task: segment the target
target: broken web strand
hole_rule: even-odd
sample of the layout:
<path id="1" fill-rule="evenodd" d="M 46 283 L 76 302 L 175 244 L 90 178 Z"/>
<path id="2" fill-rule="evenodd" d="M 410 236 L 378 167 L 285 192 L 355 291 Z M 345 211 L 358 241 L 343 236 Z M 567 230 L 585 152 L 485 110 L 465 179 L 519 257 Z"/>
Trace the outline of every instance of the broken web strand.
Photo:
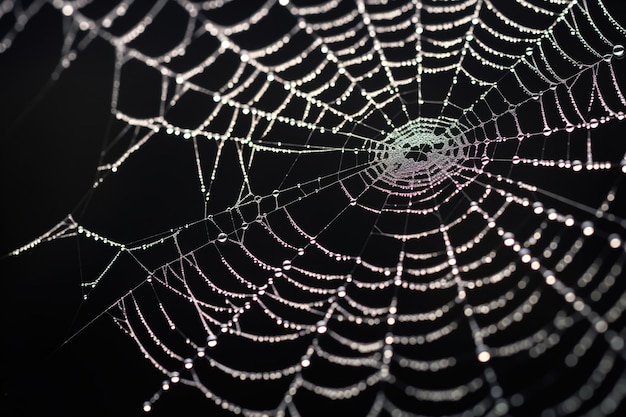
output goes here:
<path id="1" fill-rule="evenodd" d="M 242 144 L 249 143 L 247 137 L 255 137 L 257 130 L 252 129 L 248 131 L 247 135 L 243 136 L 239 139 L 231 136 L 228 131 L 219 133 L 217 132 L 209 132 L 208 134 L 203 131 L 205 128 L 210 126 L 211 118 L 207 119 L 208 122 L 199 132 L 191 131 L 168 125 L 163 121 L 159 119 L 151 119 L 147 121 L 128 117 L 123 114 L 118 112 L 117 115 L 119 119 L 128 124 L 133 125 L 139 127 L 146 127 L 150 128 L 154 130 L 163 128 L 164 127 L 172 131 L 167 133 L 183 135 L 183 137 L 188 136 L 192 137 L 195 133 L 194 141 L 196 141 L 196 137 L 200 136 L 201 137 L 206 136 L 214 139 L 219 138 L 221 146 L 228 141 L 236 140 L 240 140 Z M 581 124 L 575 126 L 576 129 L 587 128 L 592 128 L 596 123 L 591 120 L 587 122 L 583 114 L 589 112 L 592 106 L 591 106 L 594 100 L 592 99 L 597 96 L 599 100 L 603 100 L 600 98 L 602 94 L 598 86 L 597 92 L 593 89 L 590 94 L 591 98 L 589 108 L 585 111 L 579 108 L 576 104 L 576 102 L 569 87 L 566 87 L 568 94 L 570 98 L 570 102 L 574 105 L 575 109 L 578 114 L 581 121 Z M 572 218 L 565 215 L 560 214 L 554 211 L 546 210 L 548 220 L 553 221 L 561 221 L 567 226 L 572 226 L 577 223 L 573 222 Z M 528 138 L 530 136 L 535 134 L 533 133 L 524 133 L 519 121 L 516 115 L 517 111 L 526 103 L 529 102 L 530 99 L 520 103 L 512 104 L 514 110 L 509 113 L 514 115 L 515 120 L 519 132 L 518 135 L 524 135 L 524 138 Z M 576 161 L 566 161 L 562 162 L 556 162 L 556 165 L 560 168 L 572 169 L 574 171 L 578 171 L 582 170 L 584 165 L 581 163 L 576 163 Z M 239 53 L 241 58 L 242 62 L 249 63 L 252 65 L 260 67 L 260 63 L 254 61 L 253 52 L 244 52 L 235 49 L 235 52 Z M 463 66 L 463 62 L 462 60 L 452 66 L 456 69 L 458 73 L 466 74 L 470 78 L 476 80 L 480 83 L 485 82 L 468 73 L 466 69 Z M 470 39 L 467 34 L 464 40 L 460 40 L 464 44 L 461 54 L 465 55 L 464 51 L 473 51 L 469 48 L 471 47 L 471 42 L 475 39 L 472 32 L 473 30 L 473 25 L 470 29 L 469 34 L 473 35 Z M 572 305 L 576 310 L 581 307 L 581 311 L 587 312 L 586 305 L 576 304 L 576 302 L 581 300 L 574 299 L 570 301 L 571 297 L 567 295 L 571 292 L 566 291 L 563 294 L 567 302 L 572 303 Z M 375 29 L 371 22 L 372 20 L 369 13 L 365 14 L 363 10 L 366 7 L 360 2 L 359 19 L 365 21 L 366 17 L 369 21 L 370 19 L 369 28 L 370 30 Z M 258 146 L 252 146 L 257 151 L 273 151 L 281 149 L 282 145 L 270 144 L 268 145 L 264 145 L 264 147 Z M 70 10 L 67 4 L 63 4 L 57 1 L 57 7 L 61 8 L 64 15 L 71 16 L 76 16 L 75 9 Z M 390 71 L 384 64 L 386 74 L 391 82 L 391 88 L 396 88 L 400 85 L 406 80 L 396 80 L 392 77 L 389 77 Z M 373 410 L 379 409 L 382 407 L 390 407 L 388 402 L 381 396 L 377 397 L 380 401 L 373 406 Z M 582 232 L 584 236 L 589 237 L 595 233 L 595 229 L 587 224 L 583 228 L 581 223 Z M 380 188 L 385 189 L 396 184 L 393 183 L 398 181 L 397 176 L 392 176 L 387 178 L 384 185 Z M 520 195 L 524 192 L 521 190 L 529 189 L 532 191 L 534 186 L 527 184 L 518 184 L 519 188 L 514 191 L 515 194 L 520 193 Z M 465 182 L 465 184 L 474 183 L 480 183 L 476 179 L 476 177 L 468 176 L 465 174 L 460 176 Z M 528 96 L 533 98 L 537 94 L 531 94 L 531 91 L 527 89 L 527 88 L 523 81 L 518 77 L 517 73 L 515 73 L 515 77 L 517 78 L 522 89 L 528 92 Z M 344 134 L 342 131 L 344 124 L 341 122 L 338 124 L 326 129 L 331 131 L 335 129 L 335 133 Z M 511 160 L 512 163 L 520 162 L 532 164 L 536 164 L 534 160 L 528 160 L 520 158 L 516 160 L 514 156 Z M 317 241 L 312 245 L 328 254 L 332 254 L 332 251 L 323 247 Z M 219 169 L 219 164 L 224 163 L 218 155 L 215 162 L 213 172 L 217 172 Z M 207 243 L 208 244 L 225 243 L 222 240 L 221 234 L 218 234 L 216 238 Z M 230 101 L 230 98 L 225 98 L 227 106 L 233 107 L 237 108 L 238 103 L 241 107 L 241 103 Z M 614 113 L 609 115 L 608 119 L 605 117 L 604 121 L 605 123 L 615 118 L 620 118 L 620 113 Z M 292 123 L 290 122 L 298 123 L 300 120 L 293 118 L 288 117 L 281 120 L 284 123 Z M 514 198 L 514 200 L 518 201 L 520 205 L 528 207 L 530 203 L 528 200 L 522 199 L 518 199 Z M 450 93 L 448 98 L 444 102 L 442 108 L 442 112 L 445 107 L 449 106 L 453 107 L 450 102 L 450 98 L 453 93 Z M 398 98 L 398 91 L 390 91 L 391 96 L 389 100 L 393 101 Z M 257 109 L 257 113 L 258 113 L 260 117 L 267 117 L 269 113 L 261 109 Z M 333 146 L 328 146 L 326 149 L 330 151 L 344 151 L 344 149 Z M 149 132 L 143 139 L 140 143 L 142 144 L 147 142 L 147 141 L 154 133 Z M 506 136 L 501 139 L 502 141 L 513 140 L 520 140 L 517 136 L 506 137 Z M 349 117 L 353 117 L 353 115 L 349 115 L 337 113 L 344 121 L 349 120 Z M 320 123 L 321 118 L 312 123 L 315 127 L 305 126 L 311 130 L 315 130 L 317 125 Z M 402 108 L 406 118 L 408 119 L 409 117 L 405 106 L 403 100 L 402 100 L 401 108 Z M 480 13 L 480 9 L 479 4 L 483 4 L 479 1 L 475 7 L 477 17 Z M 499 179 L 505 184 L 512 184 L 512 181 L 508 178 Z M 316 100 L 308 97 L 304 99 L 310 103 L 319 104 Z M 126 38 L 121 41 L 115 41 L 119 43 L 117 44 L 123 45 L 128 42 L 130 38 Z M 383 54 L 379 52 L 381 63 L 387 62 L 387 60 Z M 596 79 L 596 73 L 594 68 L 593 78 L 593 82 L 594 88 L 597 86 Z M 131 52 L 128 54 L 134 58 L 138 56 L 142 59 L 145 59 L 135 52 Z M 327 111 L 335 113 L 330 106 L 327 109 L 323 104 L 324 109 L 320 116 L 322 116 L 323 112 Z M 540 113 L 545 125 L 547 124 L 546 115 L 541 111 Z M 494 188 L 489 187 L 484 183 L 486 192 L 491 193 Z M 537 61 L 533 59 L 533 63 L 531 63 L 531 69 L 536 69 L 537 65 Z M 534 210 L 535 214 L 541 214 L 544 212 L 535 206 Z M 544 94 L 540 94 L 539 98 L 542 108 L 544 103 L 543 100 Z M 132 152 L 139 151 L 141 150 L 141 145 L 132 148 Z M 289 96 L 288 101 L 295 100 L 294 97 L 298 97 L 298 93 L 294 93 L 294 96 Z M 340 181 L 335 183 L 331 182 L 325 187 L 331 187 L 337 184 L 342 182 Z M 592 321 L 596 319 L 591 312 L 587 318 Z M 158 9 L 154 9 L 149 13 L 153 16 L 158 13 Z M 459 171 L 467 170 L 467 166 L 461 165 L 459 167 Z M 296 152 L 299 156 L 301 154 L 310 153 L 310 151 L 298 151 Z M 577 2 L 568 2 L 569 6 L 579 6 Z M 460 149 L 472 149 L 473 145 L 466 145 Z M 222 93 L 218 97 L 213 97 L 218 99 L 221 103 L 224 96 Z M 256 21 L 259 16 L 255 15 L 250 18 L 250 21 Z M 615 245 L 619 246 L 619 244 L 612 243 L 616 240 L 614 239 L 610 240 L 611 248 Z M 126 58 L 123 58 L 120 62 L 120 68 L 126 62 Z M 521 258 L 522 264 L 528 258 L 522 254 Z M 385 109 L 385 106 L 381 105 L 377 105 L 377 110 Z M 546 281 L 550 286 L 553 278 L 546 278 Z M 563 201 L 563 198 L 561 198 L 557 195 L 551 195 L 558 200 Z M 100 235 L 90 233 L 88 237 L 92 237 L 95 238 Z M 290 83 L 284 83 L 285 86 L 289 86 L 290 91 L 293 89 Z M 507 193 L 502 189 L 495 188 L 496 192 L 500 192 Z M 128 307 L 124 306 L 120 306 L 122 311 L 127 311 Z M 586 43 L 587 42 L 582 38 L 583 46 L 589 48 Z M 154 65 L 146 58 L 145 62 L 150 66 Z M 196 161 L 200 161 L 200 157 L 196 150 Z M 543 161 L 542 159 L 541 163 L 545 163 L 548 162 L 548 164 L 555 163 L 554 161 Z M 536 266 L 538 265 L 531 261 L 531 269 L 536 269 L 532 266 Z M 375 267 L 374 269 L 375 271 L 384 270 L 384 268 L 378 269 L 382 267 Z M 455 195 L 460 194 L 457 187 L 457 191 L 453 191 L 452 194 Z M 179 278 L 180 282 L 184 284 L 186 280 L 183 278 Z M 335 392 L 336 396 L 338 391 L 333 391 L 331 388 L 330 391 L 323 391 L 326 393 L 331 392 Z M 615 346 L 619 346 L 619 339 L 614 339 L 617 340 L 614 344 Z M 541 52 L 542 62 L 548 65 L 547 61 L 543 60 L 543 55 Z M 468 122 L 469 126 L 475 126 L 475 124 L 471 121 Z M 225 408 L 231 409 L 231 407 L 235 407 L 233 404 L 227 403 L 230 406 Z M 441 9 L 440 12 L 443 14 L 447 13 L 445 9 Z M 283 110 L 279 108 L 275 113 L 279 114 Z M 612 164 L 610 165 L 605 165 L 605 168 L 614 167 Z M 134 337 L 139 344 L 139 337 L 135 335 Z M 242 172 L 245 173 L 244 164 L 240 164 L 242 165 Z M 515 26 L 520 27 L 514 21 L 510 20 Z M 198 176 L 202 179 L 203 175 L 201 171 Z M 126 48 L 120 46 L 118 50 L 123 50 Z M 183 261 L 183 254 L 181 252 L 181 259 L 178 261 Z M 481 119 L 477 116 L 473 115 L 472 118 Z M 488 174 L 486 175 L 490 179 L 494 177 Z M 156 244 L 161 243 L 161 241 L 159 240 L 153 243 Z M 581 8 L 585 17 L 588 15 Z M 601 56 L 594 52 L 596 51 L 591 48 L 592 52 L 599 56 Z M 595 164 L 591 164 L 592 169 L 595 169 Z M 107 244 L 111 241 L 106 240 L 102 240 Z M 213 92 L 203 92 L 206 94 L 213 94 Z M 188 82 L 183 80 L 182 84 L 187 84 Z M 607 197 L 607 202 L 610 201 L 609 194 Z M 493 122 L 497 127 L 498 125 L 497 121 Z M 462 191 L 465 185 L 460 185 Z M 492 219 L 497 223 L 497 217 Z M 378 50 L 386 48 L 384 46 L 379 48 Z M 171 75 L 178 77 L 177 73 Z M 475 173 L 476 175 L 480 174 L 477 170 Z M 481 406 L 488 407 L 486 403 Z M 190 39 L 187 34 L 185 39 Z M 130 156 L 130 153 L 129 153 L 124 160 Z M 372 179 L 372 184 L 377 183 Z M 252 164 L 252 158 L 250 158 L 250 164 Z M 467 199 L 473 202 L 473 199 L 469 198 Z M 230 411 L 238 411 L 234 408 Z M 330 6 L 325 6 L 332 9 L 332 5 Z M 559 82 L 559 84 L 563 84 L 568 85 L 565 83 Z M 509 172 L 508 176 L 511 177 L 511 172 Z M 437 190 L 438 194 L 443 191 Z M 501 16 L 501 14 L 496 13 L 497 16 Z M 471 113 L 474 111 L 470 110 L 471 111 L 465 113 Z M 307 194 L 305 192 L 304 197 L 306 198 Z M 285 2 L 279 2 L 289 4 L 291 3 Z M 558 4 L 560 2 L 554 2 L 554 4 Z M 612 66 L 609 65 L 612 71 L 613 71 Z M 477 137 L 480 137 L 481 135 L 476 134 Z M 137 307 L 137 302 L 133 304 Z M 537 132 L 537 134 L 542 133 L 543 135 L 543 132 Z M 521 254 L 522 249 L 518 250 Z M 578 79 L 577 75 L 574 81 Z M 219 110 L 216 110 L 215 116 Z M 567 125 L 565 125 L 565 129 L 567 130 Z M 271 230 L 271 227 L 268 226 L 268 229 Z M 554 287 L 558 290 L 559 290 L 559 287 Z M 221 400 L 220 398 L 220 403 L 224 404 Z M 496 87 L 492 88 L 497 91 Z M 294 410 L 291 407 L 290 405 L 290 410 Z M 417 6 L 417 2 L 413 4 Z M 319 8 L 316 12 L 320 12 Z M 481 58 L 484 56 L 479 54 Z M 174 99 L 173 105 L 175 105 L 175 101 Z M 274 115 L 270 114 L 270 118 Z M 487 214 L 486 210 L 483 214 Z M 196 298 L 192 294 L 191 297 Z M 414 8 L 419 9 L 419 6 Z M 363 207 L 363 204 L 358 206 Z M 426 65 L 425 67 L 427 70 L 428 68 Z M 300 90 L 295 89 L 296 92 Z M 442 119 L 437 118 L 438 121 Z M 591 161 L 593 159 L 587 158 Z M 515 250 L 515 243 L 513 247 Z M 615 395 L 619 396 L 617 392 Z M 566 4 L 564 1 L 562 4 Z M 263 14 L 261 11 L 259 14 Z M 565 14 L 561 15 L 565 17 Z M 476 24 L 473 21 L 472 24 Z M 378 45 L 382 45 L 379 42 Z M 457 85 L 454 82 L 453 85 Z M 623 103 L 623 97 L 622 99 L 622 105 Z M 598 123 L 602 123 L 599 120 Z M 299 127 L 303 127 L 301 124 Z M 437 208 L 440 205 L 436 205 Z M 620 219 L 614 219 L 616 221 Z M 572 249 L 573 251 L 578 249 Z M 566 260 L 566 257 L 562 258 Z M 575 291 L 571 291 L 574 293 L 575 295 Z M 568 54 L 563 51 L 566 55 Z M 120 164 L 115 167 L 117 168 Z M 550 276 L 548 272 L 548 277 Z M 526 65 L 526 62 L 523 63 Z M 178 81 L 178 78 L 175 80 Z M 352 199 L 349 200 L 352 202 Z M 538 268 L 541 270 L 541 267 Z M 210 282 L 210 279 L 207 280 Z M 125 320 L 129 321 L 130 319 Z M 599 326 L 602 328 L 602 325 Z M 488 62 L 487 60 L 484 62 Z M 621 91 L 619 94 L 621 95 Z M 113 171 L 113 167 L 111 170 Z M 320 189 L 322 188 L 320 185 Z M 507 232 L 503 232 L 503 234 Z M 619 240 L 619 236 L 617 239 Z M 482 122 L 481 127 L 482 129 Z M 282 192 L 283 190 L 279 191 Z M 618 90 L 619 93 L 619 87 Z"/>

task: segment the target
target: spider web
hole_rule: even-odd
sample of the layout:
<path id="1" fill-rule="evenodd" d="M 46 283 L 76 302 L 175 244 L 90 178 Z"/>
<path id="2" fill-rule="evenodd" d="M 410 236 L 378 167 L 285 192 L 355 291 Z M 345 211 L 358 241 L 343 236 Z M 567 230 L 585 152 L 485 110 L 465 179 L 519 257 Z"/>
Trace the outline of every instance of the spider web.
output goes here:
<path id="1" fill-rule="evenodd" d="M 70 238 L 79 241 L 86 266 L 81 266 L 83 304 L 95 310 L 77 330 L 107 312 L 164 379 L 142 408 L 158 411 L 158 400 L 177 385 L 192 386 L 226 414 L 295 416 L 337 412 L 374 416 L 449 415 L 611 415 L 626 396 L 623 266 L 624 262 L 623 175 L 626 171 L 625 147 L 618 133 L 626 102 L 621 86 L 626 31 L 608 2 L 576 0 L 350 1 L 179 1 L 137 2 L 62 1 L 0 4 L 0 17 L 9 23 L 0 44 L 0 52 L 9 51 L 21 32 L 44 8 L 63 18 L 63 46 L 52 80 L 59 80 L 96 42 L 109 48 L 99 61 L 112 68 L 111 119 L 89 196 L 60 223 L 10 255 L 26 256 L 34 247 Z"/>

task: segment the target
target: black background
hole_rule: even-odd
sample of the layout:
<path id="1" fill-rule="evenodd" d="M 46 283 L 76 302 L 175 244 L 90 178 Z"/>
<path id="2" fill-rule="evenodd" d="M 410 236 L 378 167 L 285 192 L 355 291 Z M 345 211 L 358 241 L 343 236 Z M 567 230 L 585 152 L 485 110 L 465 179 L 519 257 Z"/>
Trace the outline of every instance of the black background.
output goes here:
<path id="1" fill-rule="evenodd" d="M 0 254 L 6 254 L 44 232 L 71 212 L 80 212 L 90 197 L 101 149 L 109 135 L 114 51 L 106 42 L 96 39 L 61 76 L 58 81 L 50 81 L 50 75 L 56 67 L 62 42 L 61 18 L 59 12 L 45 5 L 41 12 L 33 17 L 10 49 L 0 56 L 0 193 L 2 204 L 0 223 Z M 67 343 L 64 343 L 98 307 L 85 314 L 80 286 L 81 276 L 100 266 L 80 263 L 87 259 L 73 238 L 38 247 L 19 257 L 6 257 L 0 261 L 1 323 L 2 415 L 78 416 L 83 415 L 141 415 L 141 404 L 159 387 L 162 377 L 141 355 L 132 340 L 119 331 L 106 314 L 93 322 Z M 155 407 L 154 415 L 210 415 L 214 412 L 197 390 L 181 388 L 166 394 Z M 119 219 L 113 210 L 99 214 L 110 217 L 118 228 L 130 227 L 134 222 L 132 218 Z M 163 176 L 163 188 L 176 187 L 181 183 L 173 171 Z M 160 206 L 150 216 L 171 212 L 171 207 Z M 624 135 L 616 128 L 605 133 L 621 140 Z M 166 143 L 157 158 L 164 161 L 168 156 Z"/>

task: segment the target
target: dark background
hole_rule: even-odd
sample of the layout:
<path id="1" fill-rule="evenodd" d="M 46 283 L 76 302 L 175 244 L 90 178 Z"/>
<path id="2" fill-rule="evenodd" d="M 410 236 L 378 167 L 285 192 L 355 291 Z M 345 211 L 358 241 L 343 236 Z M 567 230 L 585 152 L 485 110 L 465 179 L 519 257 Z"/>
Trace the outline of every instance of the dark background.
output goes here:
<path id="1" fill-rule="evenodd" d="M 122 333 L 105 313 L 68 342 L 63 343 L 101 310 L 99 306 L 84 306 L 80 284 L 86 275 L 100 267 L 102 259 L 93 260 L 86 254 L 91 249 L 73 239 L 64 239 L 49 245 L 44 244 L 19 257 L 4 257 L 0 262 L 0 292 L 3 298 L 0 307 L 2 385 L 0 414 L 14 416 L 141 415 L 141 404 L 159 388 L 162 376 L 143 358 L 133 341 Z M 31 19 L 12 47 L 0 56 L 0 193 L 2 204 L 0 223 L 0 254 L 5 254 L 35 238 L 63 219 L 69 213 L 81 213 L 90 200 L 101 150 L 110 136 L 111 123 L 110 106 L 114 52 L 106 42 L 96 39 L 55 82 L 49 78 L 56 68 L 63 39 L 60 14 L 48 5 Z M 212 415 L 216 413 L 197 390 L 179 387 L 162 397 L 156 405 L 153 415 Z M 111 217 L 117 228 L 130 227 L 134 222 L 132 217 L 120 219 L 113 208 L 91 216 Z M 161 178 L 164 190 L 173 190 L 181 184 L 179 174 L 171 170 Z M 164 144 L 153 152 L 158 162 L 170 157 L 167 137 L 158 139 Z M 606 136 L 623 139 L 623 126 L 604 129 Z M 152 217 L 171 212 L 171 207 L 153 207 Z M 561 189 L 562 194 L 575 193 L 578 182 L 570 190 Z M 570 391 L 572 387 L 563 378 L 563 392 Z M 176 198 L 170 197 L 169 204 L 176 205 Z M 157 179 L 145 174 L 153 184 Z M 140 227 L 135 233 L 142 236 Z"/>

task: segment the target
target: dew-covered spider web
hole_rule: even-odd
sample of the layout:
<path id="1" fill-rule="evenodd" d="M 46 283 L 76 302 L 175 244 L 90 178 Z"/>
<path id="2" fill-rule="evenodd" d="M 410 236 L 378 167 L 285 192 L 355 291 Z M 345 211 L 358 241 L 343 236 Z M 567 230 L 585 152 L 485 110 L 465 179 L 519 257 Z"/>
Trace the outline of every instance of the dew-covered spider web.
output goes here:
<path id="1" fill-rule="evenodd" d="M 159 402 L 176 390 L 199 390 L 212 414 L 259 416 L 359 415 L 424 416 L 603 416 L 618 413 L 626 394 L 625 184 L 626 142 L 624 135 L 626 21 L 618 0 L 300 0 L 120 1 L 89 0 L 16 2 L 0 1 L 0 53 L 10 54 L 29 25 L 42 25 L 42 14 L 61 21 L 62 42 L 50 83 L 62 82 L 85 55 L 109 70 L 110 101 L 101 106 L 110 120 L 105 133 L 81 125 L 83 141 L 103 141 L 88 196 L 60 222 L 10 254 L 22 258 L 70 240 L 80 245 L 81 304 L 97 306 L 71 334 L 78 332 L 106 313 L 134 342 L 157 376 L 146 383 L 153 394 L 137 400 L 137 409 L 158 413 Z"/>

